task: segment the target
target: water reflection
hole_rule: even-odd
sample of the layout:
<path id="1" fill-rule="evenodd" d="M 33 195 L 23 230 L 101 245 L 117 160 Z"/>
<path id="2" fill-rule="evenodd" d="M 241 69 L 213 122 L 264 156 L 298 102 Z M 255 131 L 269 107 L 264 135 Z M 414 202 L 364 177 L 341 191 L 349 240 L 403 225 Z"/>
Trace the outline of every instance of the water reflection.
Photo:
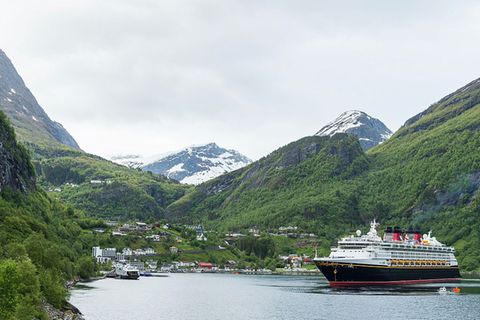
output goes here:
<path id="1" fill-rule="evenodd" d="M 460 295 L 480 295 L 480 280 L 472 279 L 468 279 L 455 283 L 442 283 L 422 284 L 398 286 L 378 286 L 350 287 L 334 288 L 330 287 L 328 281 L 312 277 L 298 277 L 264 276 L 262 277 L 257 277 L 257 286 L 262 286 L 280 289 L 285 291 L 303 293 L 307 293 L 329 295 L 407 295 L 412 296 L 419 295 L 439 295 L 438 290 L 444 286 L 447 290 L 447 294 L 453 294 L 453 288 L 460 288 Z"/>

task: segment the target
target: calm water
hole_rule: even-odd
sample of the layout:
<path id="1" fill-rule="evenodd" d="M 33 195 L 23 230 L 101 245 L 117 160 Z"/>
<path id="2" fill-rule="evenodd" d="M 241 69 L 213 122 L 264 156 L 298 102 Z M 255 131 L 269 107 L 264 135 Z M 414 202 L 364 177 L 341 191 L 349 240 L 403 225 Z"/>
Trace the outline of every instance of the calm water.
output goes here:
<path id="1" fill-rule="evenodd" d="M 140 319 L 144 320 L 163 319 L 243 319 L 369 319 L 480 319 L 480 281 L 470 281 L 461 283 L 462 295 L 441 295 L 437 293 L 438 288 L 444 285 L 425 285 L 406 288 L 343 290 L 329 288 L 325 280 L 319 277 L 251 276 L 204 274 L 172 274 L 167 277 L 142 278 L 136 281 L 107 279 L 90 283 L 86 286 L 80 286 L 73 290 L 70 301 L 81 310 L 87 320 L 125 320 Z M 444 284 L 447 288 L 455 285 Z"/>

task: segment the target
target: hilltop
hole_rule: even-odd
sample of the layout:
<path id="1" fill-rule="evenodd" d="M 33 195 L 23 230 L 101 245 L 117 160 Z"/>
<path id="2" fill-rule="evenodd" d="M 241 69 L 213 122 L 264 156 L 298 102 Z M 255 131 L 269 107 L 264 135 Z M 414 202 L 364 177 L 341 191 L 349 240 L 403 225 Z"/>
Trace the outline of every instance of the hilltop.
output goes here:
<path id="1" fill-rule="evenodd" d="M 130 167 L 137 168 L 159 174 L 186 184 L 192 184 L 196 185 L 202 183 L 219 176 L 225 173 L 234 171 L 252 162 L 247 157 L 234 150 L 222 148 L 215 143 L 207 143 L 209 144 L 192 146 L 175 152 L 170 152 L 164 155 L 149 157 L 142 157 L 133 155 L 112 157 L 112 161 Z"/>
<path id="2" fill-rule="evenodd" d="M 358 138 L 363 149 L 367 150 L 387 140 L 393 133 L 384 123 L 377 119 L 370 116 L 364 112 L 356 110 L 352 110 L 343 113 L 336 119 L 319 130 L 316 134 L 318 136 L 332 136 L 338 133 L 345 133 L 353 135 Z"/>

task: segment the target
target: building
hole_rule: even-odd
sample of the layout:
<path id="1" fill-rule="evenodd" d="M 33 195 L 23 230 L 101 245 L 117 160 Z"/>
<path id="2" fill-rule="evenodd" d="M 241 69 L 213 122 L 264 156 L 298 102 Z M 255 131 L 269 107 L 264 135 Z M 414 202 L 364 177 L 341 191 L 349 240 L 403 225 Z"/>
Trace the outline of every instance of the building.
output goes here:
<path id="1" fill-rule="evenodd" d="M 199 262 L 198 265 L 198 267 L 202 269 L 209 270 L 213 269 L 214 265 L 212 263 L 208 262 Z"/>
<path id="2" fill-rule="evenodd" d="M 146 262 L 147 266 L 148 270 L 149 270 L 153 271 L 157 269 L 158 263 L 158 261 L 154 260 L 149 260 Z"/>
<path id="3" fill-rule="evenodd" d="M 142 256 L 146 255 L 145 251 L 142 249 L 137 249 L 133 251 L 133 255 L 138 256 Z"/>
<path id="4" fill-rule="evenodd" d="M 144 237 L 148 240 L 150 240 L 154 242 L 160 242 L 160 235 L 156 234 L 157 235 L 152 235 Z"/>
<path id="5" fill-rule="evenodd" d="M 133 255 L 133 251 L 129 248 L 125 248 L 122 250 L 122 254 L 125 256 L 131 256 Z"/>
<path id="6" fill-rule="evenodd" d="M 172 246 L 172 247 L 169 248 L 171 254 L 177 254 L 179 250 L 177 247 Z"/>
<path id="7" fill-rule="evenodd" d="M 174 262 L 174 265 L 178 268 L 192 268 L 196 266 L 197 265 L 193 262 L 183 262 L 179 261 L 181 262 Z"/>
<path id="8" fill-rule="evenodd" d="M 144 262 L 140 261 L 135 261 L 128 263 L 133 267 L 137 268 L 140 272 L 145 271 L 145 266 Z"/>
<path id="9" fill-rule="evenodd" d="M 207 237 L 202 233 L 201 234 L 197 234 L 197 236 L 196 237 L 197 241 L 207 241 Z"/>
<path id="10" fill-rule="evenodd" d="M 97 257 L 102 257 L 103 253 L 102 254 L 102 249 L 98 246 L 94 247 L 92 247 L 92 256 L 96 258 Z"/>
<path id="11" fill-rule="evenodd" d="M 104 249 L 98 246 L 94 247 L 92 247 L 92 256 L 96 259 L 97 263 L 106 263 L 110 261 L 114 258 L 115 258 L 116 249 L 112 248 L 108 248 Z M 112 250 L 114 250 L 113 255 L 112 254 Z"/>
<path id="12" fill-rule="evenodd" d="M 156 253 L 154 249 L 152 248 L 145 248 L 144 251 L 146 255 L 155 255 Z"/>
<path id="13" fill-rule="evenodd" d="M 106 248 L 102 249 L 102 256 L 104 257 L 115 258 L 116 256 L 117 251 L 116 248 Z"/>

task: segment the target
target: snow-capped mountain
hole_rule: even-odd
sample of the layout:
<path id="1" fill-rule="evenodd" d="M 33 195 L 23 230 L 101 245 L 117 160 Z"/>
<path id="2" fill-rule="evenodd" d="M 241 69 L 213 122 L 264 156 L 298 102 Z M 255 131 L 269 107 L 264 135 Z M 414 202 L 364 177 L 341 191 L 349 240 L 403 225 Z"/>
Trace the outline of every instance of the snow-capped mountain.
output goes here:
<path id="1" fill-rule="evenodd" d="M 60 123 L 54 121 L 50 118 L 39 104 L 18 73 L 10 60 L 4 52 L 0 49 L 0 110 L 4 112 L 9 118 L 15 129 L 18 138 L 22 141 L 33 142 L 40 145 L 54 145 L 63 144 L 75 149 L 80 150 L 79 146 L 75 140 Z"/>
<path id="2" fill-rule="evenodd" d="M 319 130 L 315 135 L 320 136 L 332 136 L 337 133 L 345 133 L 354 135 L 358 138 L 363 149 L 366 150 L 371 148 L 387 140 L 392 134 L 392 132 L 384 123 L 377 119 L 372 117 L 362 111 L 352 110 L 343 113 L 336 119 Z"/>
<path id="3" fill-rule="evenodd" d="M 208 143 L 210 144 L 189 147 L 182 150 L 165 154 L 148 157 L 144 157 L 137 155 L 114 156 L 110 159 L 119 164 L 134 168 L 140 168 L 145 171 L 150 171 L 154 173 L 163 175 L 186 184 L 199 184 L 228 172 L 239 169 L 252 162 L 250 159 L 236 151 L 223 148 L 214 143 Z"/>

